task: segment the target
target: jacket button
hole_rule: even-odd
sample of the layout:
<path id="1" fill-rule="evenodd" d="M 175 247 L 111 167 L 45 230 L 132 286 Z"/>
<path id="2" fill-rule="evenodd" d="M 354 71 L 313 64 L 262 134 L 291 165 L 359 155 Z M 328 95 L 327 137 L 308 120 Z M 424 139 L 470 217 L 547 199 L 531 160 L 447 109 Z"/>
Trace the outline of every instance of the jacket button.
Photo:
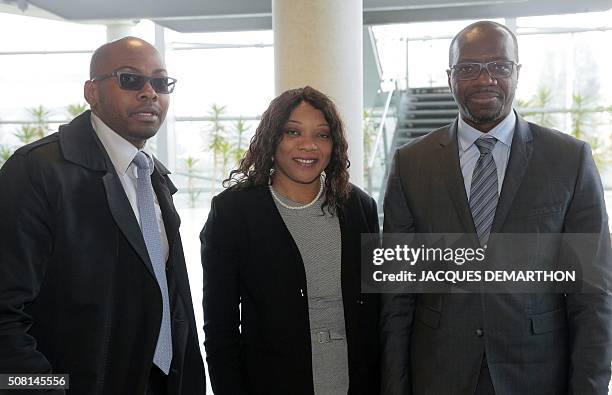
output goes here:
<path id="1" fill-rule="evenodd" d="M 362 305 L 366 304 L 365 303 L 363 300 L 359 299 L 357 300 L 357 304 Z"/>
<path id="2" fill-rule="evenodd" d="M 479 328 L 475 331 L 477 337 L 481 337 L 485 334 L 484 333 L 483 329 Z"/>

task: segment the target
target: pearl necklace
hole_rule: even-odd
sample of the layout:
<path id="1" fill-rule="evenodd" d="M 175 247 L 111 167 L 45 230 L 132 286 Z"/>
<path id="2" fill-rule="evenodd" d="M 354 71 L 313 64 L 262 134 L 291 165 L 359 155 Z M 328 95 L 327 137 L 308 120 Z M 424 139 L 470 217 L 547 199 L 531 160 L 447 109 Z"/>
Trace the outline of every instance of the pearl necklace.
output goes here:
<path id="1" fill-rule="evenodd" d="M 321 175 L 320 180 L 320 188 L 316 196 L 311 202 L 304 205 L 298 206 L 292 206 L 287 204 L 280 199 L 276 194 L 272 186 L 273 185 L 269 185 L 269 189 L 273 197 L 279 204 L 285 208 L 292 210 L 306 209 L 316 203 L 321 196 L 323 192 L 324 188 L 324 177 L 325 176 Z"/>

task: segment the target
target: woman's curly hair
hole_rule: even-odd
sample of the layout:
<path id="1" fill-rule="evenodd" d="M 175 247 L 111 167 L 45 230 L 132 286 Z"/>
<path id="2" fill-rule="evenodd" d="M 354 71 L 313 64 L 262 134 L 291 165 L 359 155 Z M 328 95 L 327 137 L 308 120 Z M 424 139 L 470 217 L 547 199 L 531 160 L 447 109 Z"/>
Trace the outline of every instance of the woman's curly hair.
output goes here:
<path id="1" fill-rule="evenodd" d="M 283 137 L 283 129 L 293 110 L 304 101 L 322 112 L 330 128 L 333 145 L 330 161 L 325 170 L 325 200 L 321 208 L 327 208 L 328 212 L 332 214 L 347 200 L 350 190 L 348 168 L 350 164 L 348 157 L 348 145 L 345 135 L 344 126 L 336 107 L 329 97 L 310 86 L 286 91 L 274 99 L 264 113 L 254 135 L 251 140 L 250 145 L 238 168 L 231 171 L 229 177 L 223 181 L 224 188 L 241 189 L 254 186 L 267 185 L 271 184 L 270 171 L 274 165 L 273 157 L 280 142 Z"/>

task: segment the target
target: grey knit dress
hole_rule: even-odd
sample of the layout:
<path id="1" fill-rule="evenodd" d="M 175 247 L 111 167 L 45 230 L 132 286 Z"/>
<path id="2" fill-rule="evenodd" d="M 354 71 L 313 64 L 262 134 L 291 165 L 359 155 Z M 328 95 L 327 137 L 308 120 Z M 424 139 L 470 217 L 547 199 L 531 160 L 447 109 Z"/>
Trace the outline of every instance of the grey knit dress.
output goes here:
<path id="1" fill-rule="evenodd" d="M 348 359 L 345 327 L 341 288 L 341 236 L 338 216 L 332 216 L 326 211 L 324 216 L 320 208 L 325 195 L 323 193 L 316 203 L 304 209 L 286 209 L 275 199 L 275 203 L 300 252 L 306 272 L 312 351 L 313 383 L 316 395 L 346 394 L 348 390 Z M 275 191 L 276 196 L 289 206 L 302 206 L 292 201 Z"/>

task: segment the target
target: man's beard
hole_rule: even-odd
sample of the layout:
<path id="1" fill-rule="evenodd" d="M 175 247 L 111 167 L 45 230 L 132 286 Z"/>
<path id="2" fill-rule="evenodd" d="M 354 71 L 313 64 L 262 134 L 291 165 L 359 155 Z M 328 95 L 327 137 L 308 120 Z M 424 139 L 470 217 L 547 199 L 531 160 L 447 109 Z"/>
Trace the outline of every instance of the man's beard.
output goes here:
<path id="1" fill-rule="evenodd" d="M 481 114 L 477 116 L 478 115 L 473 114 L 467 106 L 463 106 L 468 119 L 476 125 L 481 124 L 489 124 L 498 121 L 502 120 L 502 114 L 505 107 L 502 105 L 494 111 L 489 111 L 481 112 Z"/>

